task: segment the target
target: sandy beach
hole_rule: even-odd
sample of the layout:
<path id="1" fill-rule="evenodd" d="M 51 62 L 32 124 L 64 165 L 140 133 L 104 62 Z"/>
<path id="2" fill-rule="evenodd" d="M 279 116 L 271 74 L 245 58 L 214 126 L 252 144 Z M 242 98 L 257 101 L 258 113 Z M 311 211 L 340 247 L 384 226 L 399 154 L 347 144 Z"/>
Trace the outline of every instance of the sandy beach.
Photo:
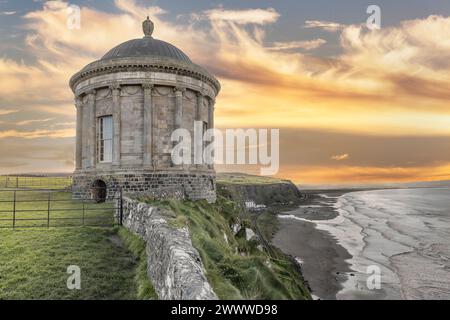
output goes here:
<path id="1" fill-rule="evenodd" d="M 337 239 L 333 238 L 328 232 L 315 229 L 315 224 L 301 219 L 314 220 L 331 220 L 339 215 L 333 206 L 337 198 L 348 192 L 342 190 L 334 191 L 314 191 L 303 193 L 307 196 L 300 206 L 294 210 L 280 213 L 279 216 L 285 216 L 286 218 L 279 218 L 279 230 L 272 239 L 272 243 L 285 253 L 295 257 L 302 257 L 297 259 L 301 265 L 303 274 L 310 286 L 315 299 L 322 299 L 331 300 L 336 299 L 336 294 L 343 288 L 342 284 L 346 279 L 352 275 L 350 264 L 345 261 L 352 257 L 347 250 L 337 243 Z"/>

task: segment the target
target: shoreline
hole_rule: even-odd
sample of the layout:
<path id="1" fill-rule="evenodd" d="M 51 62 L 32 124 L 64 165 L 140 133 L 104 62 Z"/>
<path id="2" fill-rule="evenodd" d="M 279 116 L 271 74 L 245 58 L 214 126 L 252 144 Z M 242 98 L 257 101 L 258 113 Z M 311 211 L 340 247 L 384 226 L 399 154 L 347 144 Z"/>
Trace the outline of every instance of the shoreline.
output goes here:
<path id="1" fill-rule="evenodd" d="M 304 192 L 306 196 L 296 209 L 278 212 L 277 217 L 279 226 L 277 231 L 273 236 L 271 243 L 284 253 L 294 257 L 301 266 L 303 275 L 310 287 L 314 299 L 336 300 L 339 292 L 344 288 L 344 284 L 349 278 L 354 276 L 354 272 L 351 268 L 351 264 L 347 261 L 353 257 L 329 232 L 317 229 L 316 223 L 309 220 L 320 221 L 336 219 L 340 215 L 334 206 L 339 197 L 351 192 L 356 192 L 362 190 L 323 190 Z"/>
<path id="2" fill-rule="evenodd" d="M 449 235 L 446 231 L 446 223 L 450 221 L 448 213 L 448 197 L 450 188 L 430 188 L 419 192 L 414 189 L 396 189 L 392 191 L 384 189 L 369 190 L 309 191 L 305 200 L 295 209 L 280 209 L 275 213 L 279 225 L 278 232 L 272 237 L 272 244 L 283 252 L 299 258 L 304 277 L 312 290 L 312 295 L 319 299 L 345 300 L 424 299 L 449 299 L 450 281 L 446 273 L 450 266 Z M 371 289 L 369 284 L 372 272 L 378 272 L 380 287 Z"/>

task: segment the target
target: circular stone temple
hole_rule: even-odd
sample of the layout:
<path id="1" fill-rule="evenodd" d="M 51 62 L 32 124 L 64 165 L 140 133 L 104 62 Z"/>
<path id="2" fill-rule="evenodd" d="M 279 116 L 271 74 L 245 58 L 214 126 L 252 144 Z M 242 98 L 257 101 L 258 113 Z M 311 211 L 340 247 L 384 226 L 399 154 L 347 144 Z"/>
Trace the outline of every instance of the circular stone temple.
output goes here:
<path id="1" fill-rule="evenodd" d="M 125 42 L 112 49 L 99 60 L 89 64 L 71 78 L 70 86 L 75 95 L 77 115 L 76 140 L 76 168 L 73 178 L 73 193 L 75 198 L 91 198 L 97 187 L 103 189 L 100 193 L 105 197 L 113 197 L 120 188 L 125 192 L 140 192 L 172 190 L 180 190 L 190 199 L 205 199 L 213 203 L 216 198 L 215 173 L 213 166 L 205 164 L 191 164 L 175 165 L 172 161 L 171 152 L 174 144 L 171 140 L 171 135 L 174 130 L 182 128 L 188 130 L 194 138 L 194 123 L 201 123 L 203 131 L 214 127 L 214 109 L 215 99 L 220 90 L 220 83 L 203 68 L 193 63 L 186 54 L 171 44 L 152 38 L 154 26 L 148 17 L 143 24 L 144 37 Z"/>

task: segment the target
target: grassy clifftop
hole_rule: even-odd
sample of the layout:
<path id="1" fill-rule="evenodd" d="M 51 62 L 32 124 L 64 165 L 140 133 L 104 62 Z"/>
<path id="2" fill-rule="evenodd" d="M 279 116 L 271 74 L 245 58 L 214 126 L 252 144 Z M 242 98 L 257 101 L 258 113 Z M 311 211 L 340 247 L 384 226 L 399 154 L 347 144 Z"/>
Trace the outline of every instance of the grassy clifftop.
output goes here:
<path id="1" fill-rule="evenodd" d="M 187 201 L 170 200 L 157 202 L 146 199 L 141 199 L 151 204 L 169 209 L 178 215 L 170 222 L 176 227 L 189 226 L 192 241 L 194 246 L 199 252 L 206 270 L 206 276 L 220 299 L 310 299 L 310 295 L 303 282 L 300 274 L 291 261 L 282 256 L 273 256 L 261 247 L 261 243 L 255 239 L 247 241 L 246 234 L 246 228 L 251 226 L 251 222 L 243 217 L 240 207 L 234 202 L 219 195 L 217 204 L 209 204 L 204 201 L 191 202 Z"/>
<path id="2" fill-rule="evenodd" d="M 267 207 L 271 206 L 288 205 L 297 204 L 302 199 L 302 195 L 296 186 L 290 181 L 269 177 L 255 176 L 235 173 L 233 174 L 218 174 L 217 181 L 218 192 L 244 206 L 246 202 L 252 202 L 257 205 L 263 205 Z"/>
<path id="3" fill-rule="evenodd" d="M 289 180 L 285 180 L 271 177 L 263 176 L 258 176 L 241 173 L 219 173 L 217 176 L 217 183 L 222 184 L 234 184 L 255 185 L 276 184 L 280 183 L 285 184 L 289 184 L 290 182 Z"/>

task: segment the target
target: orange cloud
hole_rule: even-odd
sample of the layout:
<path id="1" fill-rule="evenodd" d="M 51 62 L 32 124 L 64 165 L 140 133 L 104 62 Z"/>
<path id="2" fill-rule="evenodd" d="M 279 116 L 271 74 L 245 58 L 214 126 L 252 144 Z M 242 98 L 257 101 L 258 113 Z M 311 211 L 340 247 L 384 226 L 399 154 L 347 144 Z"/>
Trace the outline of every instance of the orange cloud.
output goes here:
<path id="1" fill-rule="evenodd" d="M 341 155 L 335 155 L 330 158 L 333 160 L 340 161 L 345 160 L 349 158 L 349 155 L 347 154 L 343 154 Z"/>
<path id="2" fill-rule="evenodd" d="M 322 39 L 318 39 L 302 41 L 279 42 L 275 42 L 272 47 L 268 48 L 271 50 L 283 50 L 300 49 L 311 50 L 316 49 L 320 47 L 326 43 L 326 40 Z"/>
<path id="3" fill-rule="evenodd" d="M 277 176 L 282 177 L 288 177 L 297 183 L 302 184 L 346 184 L 350 185 L 355 184 L 385 183 L 406 182 L 427 181 L 450 180 L 450 163 L 440 165 L 425 167 L 371 167 L 361 166 L 317 167 L 294 166 L 282 168 Z"/>
<path id="4" fill-rule="evenodd" d="M 74 129 L 63 129 L 61 130 L 44 130 L 24 131 L 10 130 L 4 131 L 0 131 L 0 138 L 12 138 L 10 137 L 18 138 L 33 139 L 46 137 L 47 138 L 63 138 L 74 137 L 75 133 Z"/>
<path id="5" fill-rule="evenodd" d="M 2 111 L 0 108 L 0 116 L 4 115 L 13 114 L 11 113 L 15 113 L 19 110 L 17 110 L 3 109 Z"/>

